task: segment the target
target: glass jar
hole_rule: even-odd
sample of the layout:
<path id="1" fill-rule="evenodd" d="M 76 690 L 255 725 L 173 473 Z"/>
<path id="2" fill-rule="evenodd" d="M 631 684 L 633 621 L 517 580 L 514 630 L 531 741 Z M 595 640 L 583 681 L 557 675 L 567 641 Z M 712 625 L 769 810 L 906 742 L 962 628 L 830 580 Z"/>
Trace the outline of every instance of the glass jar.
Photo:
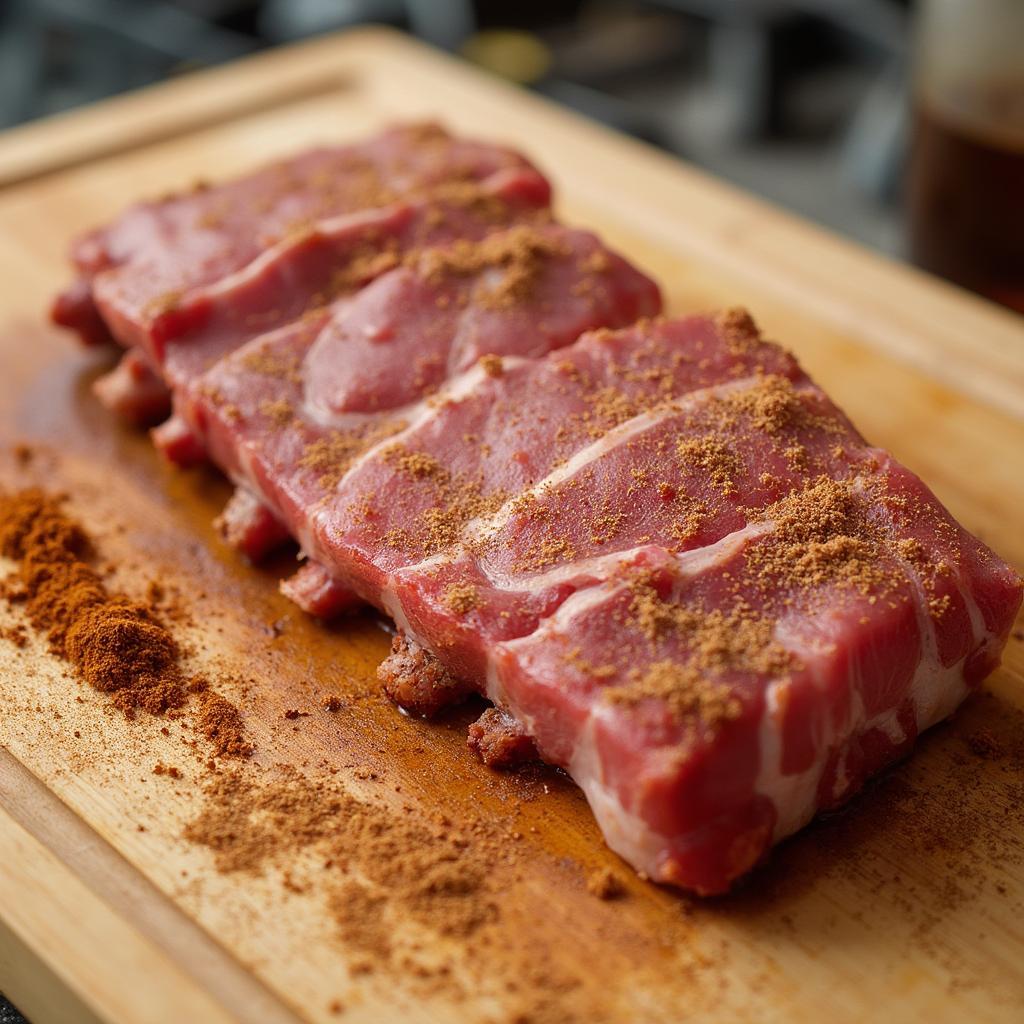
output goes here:
<path id="1" fill-rule="evenodd" d="M 920 266 L 1024 313 L 1024 0 L 920 0 L 917 17 L 912 136 L 908 178 L 909 255 Z"/>

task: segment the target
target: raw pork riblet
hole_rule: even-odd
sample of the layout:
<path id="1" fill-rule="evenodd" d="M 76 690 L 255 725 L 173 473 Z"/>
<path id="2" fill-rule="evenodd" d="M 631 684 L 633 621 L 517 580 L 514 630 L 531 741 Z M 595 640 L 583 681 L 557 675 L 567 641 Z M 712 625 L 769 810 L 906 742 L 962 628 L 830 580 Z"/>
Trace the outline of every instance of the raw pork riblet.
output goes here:
<path id="1" fill-rule="evenodd" d="M 317 513 L 320 556 L 369 582 L 407 634 L 515 717 L 546 759 L 566 767 L 588 795 L 610 844 L 650 877 L 706 893 L 722 891 L 782 837 L 857 790 L 866 777 L 909 748 L 918 732 L 948 714 L 995 663 L 1021 598 L 1017 576 L 954 523 L 917 478 L 867 446 L 833 405 L 780 351 L 756 341 L 740 317 L 719 334 L 699 319 L 655 327 L 650 366 L 628 351 L 646 332 L 591 338 L 539 363 L 510 369 L 494 381 L 474 420 L 472 400 L 454 403 L 350 474 L 342 489 L 350 501 Z M 395 696 L 423 712 L 464 691 L 449 683 L 437 694 L 388 665 L 383 674 Z M 542 397 L 555 423 L 547 449 L 528 434 L 537 416 L 527 396 Z M 527 433 L 514 417 L 501 446 L 483 424 L 490 408 L 499 424 L 522 405 Z M 588 361 L 595 351 L 612 352 L 603 376 Z M 557 368 L 565 383 L 545 389 L 542 369 Z M 529 452 L 529 469 L 515 482 L 516 451 Z"/>
<path id="2" fill-rule="evenodd" d="M 722 892 L 777 840 L 856 791 L 864 779 L 907 749 L 918 732 L 951 712 L 997 660 L 1021 595 L 1017 576 L 959 528 L 917 479 L 867 444 L 785 352 L 761 340 L 745 315 L 646 323 L 617 332 L 599 331 L 542 358 L 487 358 L 452 378 L 431 401 L 381 413 L 390 391 L 360 384 L 365 326 L 392 309 L 398 356 L 436 314 L 436 301 L 409 305 L 410 275 L 436 287 L 427 260 L 385 275 L 338 311 L 329 330 L 320 324 L 257 339 L 211 370 L 207 400 L 192 412 L 217 460 L 276 510 L 312 557 L 313 602 L 352 591 L 393 615 L 403 632 L 381 674 L 389 693 L 403 705 L 427 715 L 477 689 L 519 724 L 491 715 L 473 727 L 470 743 L 489 764 L 515 760 L 532 749 L 570 772 L 587 794 L 611 846 L 653 878 L 705 893 Z M 474 303 L 441 303 L 449 339 Z M 321 341 L 342 362 L 335 375 L 323 372 Z M 394 381 L 394 401 L 405 401 L 407 381 Z M 493 321 L 487 335 L 501 348 Z"/>
<path id="3" fill-rule="evenodd" d="M 426 197 L 320 220 L 268 247 L 240 270 L 148 308 L 144 316 L 127 313 L 116 303 L 99 299 L 107 323 L 123 344 L 140 346 L 157 365 L 163 366 L 172 386 L 216 359 L 244 340 L 284 324 L 343 295 L 353 293 L 400 261 L 402 255 L 420 247 L 435 246 L 460 238 L 478 238 L 497 227 L 533 217 L 548 218 L 549 187 L 543 178 L 532 171 L 502 170 L 478 182 L 437 183 Z"/>
<path id="4" fill-rule="evenodd" d="M 399 126 L 363 143 L 312 150 L 239 179 L 213 187 L 199 182 L 191 191 L 132 207 L 112 224 L 87 233 L 75 243 L 71 254 L 80 278 L 56 299 L 51 313 L 55 321 L 76 330 L 87 344 L 107 340 L 112 314 L 123 329 L 141 333 L 162 310 L 195 289 L 213 283 L 244 268 L 274 244 L 325 219 L 409 200 L 440 183 L 480 181 L 501 170 L 533 170 L 520 155 L 496 146 L 453 138 L 435 124 Z M 114 329 L 113 335 L 124 344 L 129 341 Z"/>
<path id="5" fill-rule="evenodd" d="M 840 482 L 821 477 L 764 510 L 751 525 L 711 545 L 669 559 L 661 547 L 647 547 L 600 586 L 574 595 L 531 636 L 495 645 L 491 660 L 488 691 L 526 725 L 544 754 L 565 765 L 586 793 L 610 845 L 650 877 L 705 893 L 720 892 L 761 858 L 773 842 L 802 826 L 820 809 L 835 806 L 856 791 L 867 777 L 907 750 L 919 732 L 951 713 L 997 658 L 1020 600 L 1019 580 L 992 555 L 956 527 L 923 486 L 881 453 L 866 452 L 853 475 Z M 986 622 L 981 606 L 993 598 L 1001 611 Z M 923 528 L 899 522 L 898 514 L 926 520 Z"/>
<path id="6" fill-rule="evenodd" d="M 570 344 L 581 332 L 599 325 L 620 325 L 657 312 L 660 302 L 656 286 L 588 233 L 550 224 L 521 224 L 491 233 L 481 240 L 419 250 L 351 298 L 250 342 L 220 361 L 176 396 L 180 412 L 215 460 L 240 486 L 252 490 L 318 562 L 317 524 L 351 503 L 347 471 L 385 451 L 391 439 L 437 417 L 440 406 L 461 394 L 484 396 L 505 367 L 499 352 L 516 361 Z M 332 604 L 344 604 L 344 593 L 312 580 L 306 567 L 303 578 L 287 588 L 316 613 L 328 614 Z M 364 598 L 379 599 L 364 572 L 340 571 L 332 560 L 328 572 L 342 588 L 355 588 Z"/>
<path id="7" fill-rule="evenodd" d="M 513 224 L 542 224 L 551 218 L 545 204 L 549 193 L 532 175 L 502 173 L 485 182 L 444 189 L 428 201 L 399 205 L 331 221 L 288 243 L 213 287 L 199 290 L 160 321 L 161 331 L 141 340 L 174 392 L 176 409 L 185 405 L 205 371 L 246 341 L 300 320 L 330 324 L 330 313 L 352 295 L 417 252 L 449 244 L 474 242 Z M 178 412 L 154 435 L 159 448 L 173 461 L 193 460 L 193 451 L 203 451 L 201 440 L 193 436 L 190 447 L 183 447 L 187 424 Z M 362 339 L 367 369 L 375 351 L 393 351 L 380 334 Z"/>

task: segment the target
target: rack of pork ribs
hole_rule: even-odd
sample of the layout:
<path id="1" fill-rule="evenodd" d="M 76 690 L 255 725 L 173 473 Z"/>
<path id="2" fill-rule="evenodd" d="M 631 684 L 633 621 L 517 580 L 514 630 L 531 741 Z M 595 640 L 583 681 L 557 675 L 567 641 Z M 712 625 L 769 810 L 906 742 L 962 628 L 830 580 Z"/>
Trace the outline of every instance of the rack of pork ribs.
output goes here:
<path id="1" fill-rule="evenodd" d="M 74 244 L 77 280 L 54 304 L 53 317 L 91 343 L 116 342 L 126 352 L 94 389 L 102 402 L 134 423 L 150 425 L 157 448 L 178 465 L 211 459 L 238 487 L 218 522 L 224 539 L 255 560 L 291 537 L 301 546 L 301 566 L 281 587 L 304 610 L 327 619 L 365 601 L 393 617 L 399 631 L 379 677 L 395 702 L 426 716 L 474 692 L 494 703 L 470 731 L 470 744 L 488 765 L 536 757 L 563 767 L 582 788 L 610 846 L 649 878 L 707 894 L 724 891 L 782 838 L 859 790 L 865 779 L 908 750 L 918 733 L 951 713 L 996 665 L 1022 595 L 1018 575 L 957 524 L 918 478 L 865 440 L 785 350 L 763 339 L 745 311 L 665 319 L 657 285 L 589 232 L 565 226 L 552 215 L 550 184 L 528 161 L 507 149 L 453 137 L 435 125 L 408 125 L 355 145 L 314 150 L 237 180 L 138 205 Z"/>

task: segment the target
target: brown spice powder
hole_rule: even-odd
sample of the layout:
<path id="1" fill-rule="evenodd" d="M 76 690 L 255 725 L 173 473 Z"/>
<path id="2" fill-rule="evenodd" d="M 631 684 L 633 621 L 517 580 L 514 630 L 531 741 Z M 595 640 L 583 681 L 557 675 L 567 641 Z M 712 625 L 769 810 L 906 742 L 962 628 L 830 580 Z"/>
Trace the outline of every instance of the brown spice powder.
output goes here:
<path id="1" fill-rule="evenodd" d="M 386 961 L 391 947 L 376 935 L 383 900 L 370 893 L 387 893 L 387 905 L 398 906 L 420 924 L 445 936 L 466 938 L 495 916 L 485 861 L 472 855 L 470 841 L 443 819 L 432 827 L 416 820 L 399 817 L 384 807 L 353 796 L 335 782 L 310 780 L 291 768 L 281 768 L 273 776 L 256 781 L 253 768 L 218 775 L 205 786 L 206 803 L 202 812 L 185 830 L 186 837 L 213 850 L 219 870 L 260 872 L 301 850 L 316 847 L 323 863 L 344 873 L 342 884 L 331 892 L 332 907 L 358 945 L 368 946 Z M 375 908 L 376 914 L 349 915 L 354 906 Z M 353 891 L 351 877 L 356 872 L 364 881 Z"/>
<path id="2" fill-rule="evenodd" d="M 245 738 L 242 716 L 237 707 L 223 697 L 209 690 L 203 690 L 197 697 L 197 724 L 202 735 L 213 745 L 215 754 L 224 757 L 248 757 L 254 752 L 254 745 Z"/>
<path id="3" fill-rule="evenodd" d="M 508 1019 L 548 1024 L 607 1020 L 607 1014 L 590 998 L 568 1001 L 582 986 L 579 978 L 554 965 L 548 949 L 540 948 L 503 920 L 499 901 L 506 885 L 497 869 L 516 863 L 515 845 L 500 824 L 472 818 L 456 826 L 442 814 L 425 820 L 406 805 L 401 812 L 350 793 L 337 779 L 312 779 L 287 766 L 268 770 L 249 763 L 244 769 L 215 774 L 205 786 L 203 811 L 185 828 L 185 837 L 210 849 L 221 873 L 283 871 L 283 886 L 292 891 L 318 890 L 350 955 L 347 961 L 350 978 L 385 971 L 400 973 L 404 988 L 425 997 L 436 995 L 459 1002 L 491 989 L 507 1009 Z M 602 879 L 599 899 L 619 895 L 617 878 Z M 446 943 L 455 942 L 453 958 Z"/>
<path id="4" fill-rule="evenodd" d="M 755 521 L 770 521 L 774 527 L 769 535 L 751 546 L 746 553 L 746 564 L 754 583 L 770 597 L 778 595 L 780 586 L 800 589 L 805 595 L 828 583 L 849 588 L 865 595 L 883 596 L 902 583 L 904 575 L 883 557 L 884 547 L 883 539 L 867 520 L 863 501 L 858 498 L 851 482 L 821 477 L 752 516 Z"/>
<path id="5" fill-rule="evenodd" d="M 684 464 L 694 465 L 706 472 L 713 486 L 726 496 L 737 493 L 735 479 L 742 467 L 742 463 L 735 453 L 719 438 L 711 434 L 697 438 L 690 438 L 679 441 L 677 445 L 677 453 Z"/>
<path id="6" fill-rule="evenodd" d="M 260 413 L 270 419 L 275 426 L 282 427 L 290 423 L 295 417 L 294 409 L 289 401 L 284 398 L 278 398 L 274 400 L 265 400 L 260 403 L 259 408 Z"/>
<path id="7" fill-rule="evenodd" d="M 443 599 L 445 606 L 455 613 L 463 615 L 476 608 L 480 605 L 481 599 L 476 586 L 470 583 L 452 583 L 447 586 L 444 592 Z"/>
<path id="8" fill-rule="evenodd" d="M 317 474 L 317 485 L 326 490 L 332 490 L 337 487 L 358 456 L 373 445 L 403 430 L 407 424 L 400 420 L 389 420 L 384 422 L 372 423 L 362 429 L 346 431 L 334 430 L 322 437 L 308 443 L 304 448 L 298 463 L 300 467 L 310 469 Z"/>
<path id="9" fill-rule="evenodd" d="M 586 883 L 587 891 L 592 895 L 601 900 L 612 900 L 623 896 L 625 892 L 621 879 L 617 876 L 606 866 L 593 871 L 587 876 Z"/>
<path id="10" fill-rule="evenodd" d="M 17 592 L 7 587 L 7 599 L 22 602 L 31 626 L 47 637 L 52 651 L 71 662 L 80 678 L 96 689 L 111 696 L 112 703 L 130 717 L 138 708 L 156 715 L 185 705 L 196 684 L 189 685 L 181 666 L 182 653 L 174 637 L 160 621 L 152 604 L 143 604 L 109 592 L 89 560 L 92 546 L 83 529 L 63 511 L 63 497 L 49 495 L 35 487 L 11 494 L 0 494 L 0 554 L 17 561 Z M 237 709 L 223 698 L 204 692 L 201 696 L 217 712 L 208 719 L 219 724 L 217 753 L 245 756 L 253 749 L 241 739 L 241 719 Z"/>
<path id="11" fill-rule="evenodd" d="M 606 688 L 603 698 L 618 705 L 635 706 L 651 700 L 664 702 L 679 722 L 698 721 L 710 729 L 737 717 L 743 708 L 722 676 L 738 673 L 781 676 L 798 668 L 795 658 L 773 639 L 773 622 L 737 600 L 733 608 L 727 611 L 674 602 L 673 598 L 663 599 L 651 579 L 642 575 L 631 584 L 632 596 L 628 614 L 630 623 L 644 635 L 655 652 L 662 641 L 669 639 L 683 640 L 689 659 L 655 659 L 646 668 L 629 670 L 623 683 Z"/>
<path id="12" fill-rule="evenodd" d="M 736 307 L 721 312 L 716 319 L 716 325 L 726 340 L 731 352 L 736 355 L 745 355 L 755 350 L 762 342 L 760 330 L 747 310 L 741 307 Z"/>
<path id="13" fill-rule="evenodd" d="M 621 706 L 634 706 L 649 700 L 657 700 L 664 703 L 678 722 L 696 721 L 712 729 L 739 716 L 743 708 L 727 686 L 716 682 L 703 671 L 692 664 L 669 660 L 654 662 L 642 670 L 634 669 L 629 674 L 627 684 L 607 688 L 604 693 L 605 700 Z"/>
<path id="14" fill-rule="evenodd" d="M 384 450 L 382 457 L 412 479 L 423 483 L 431 489 L 432 506 L 410 514 L 410 526 L 395 527 L 381 534 L 381 542 L 387 546 L 418 553 L 425 557 L 451 547 L 458 543 L 467 524 L 473 519 L 496 513 L 508 498 L 503 490 L 485 491 L 481 480 L 462 473 L 453 473 L 429 453 L 409 450 L 399 443 Z M 373 494 L 366 494 L 365 501 L 372 502 Z"/>
<path id="15" fill-rule="evenodd" d="M 143 607 L 109 598 L 84 610 L 68 627 L 64 652 L 83 679 L 97 690 L 113 694 L 114 702 L 126 712 L 138 707 L 155 714 L 183 705 L 185 698 L 178 662 L 180 653 L 173 637 L 161 624 L 149 620 L 149 612 Z"/>
<path id="16" fill-rule="evenodd" d="M 150 608 L 108 593 L 98 574 L 88 562 L 90 544 L 83 530 L 64 513 L 61 500 L 35 488 L 0 496 L 0 552 L 18 562 L 19 593 L 31 626 L 47 636 L 53 652 L 69 660 L 84 680 L 100 691 L 112 694 L 113 702 L 128 715 L 138 707 L 155 714 L 183 705 L 187 699 L 178 663 L 179 650 L 171 634 L 157 622 Z"/>
<path id="17" fill-rule="evenodd" d="M 493 378 L 499 378 L 503 375 L 504 369 L 504 364 L 501 356 L 494 354 L 487 354 L 479 358 L 478 362 L 485 374 Z"/>
<path id="18" fill-rule="evenodd" d="M 441 282 L 450 277 L 472 277 L 490 269 L 500 269 L 501 275 L 497 283 L 487 285 L 474 299 L 485 308 L 506 309 L 528 300 L 547 260 L 564 254 L 563 248 L 550 237 L 530 224 L 515 226 L 507 231 L 490 234 L 480 241 L 458 240 L 444 247 L 411 254 L 409 261 L 430 281 Z"/>

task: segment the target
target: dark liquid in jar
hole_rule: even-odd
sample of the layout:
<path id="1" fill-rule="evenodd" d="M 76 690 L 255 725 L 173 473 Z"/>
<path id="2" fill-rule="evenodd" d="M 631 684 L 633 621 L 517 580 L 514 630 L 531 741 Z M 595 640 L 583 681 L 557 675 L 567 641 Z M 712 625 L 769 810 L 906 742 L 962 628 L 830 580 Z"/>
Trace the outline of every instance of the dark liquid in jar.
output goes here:
<path id="1" fill-rule="evenodd" d="M 958 105 L 963 113 L 941 114 L 924 102 L 919 102 L 915 112 L 908 185 L 911 257 L 919 266 L 1024 313 L 1024 80 L 1011 88 L 1005 84 L 978 91 Z"/>

